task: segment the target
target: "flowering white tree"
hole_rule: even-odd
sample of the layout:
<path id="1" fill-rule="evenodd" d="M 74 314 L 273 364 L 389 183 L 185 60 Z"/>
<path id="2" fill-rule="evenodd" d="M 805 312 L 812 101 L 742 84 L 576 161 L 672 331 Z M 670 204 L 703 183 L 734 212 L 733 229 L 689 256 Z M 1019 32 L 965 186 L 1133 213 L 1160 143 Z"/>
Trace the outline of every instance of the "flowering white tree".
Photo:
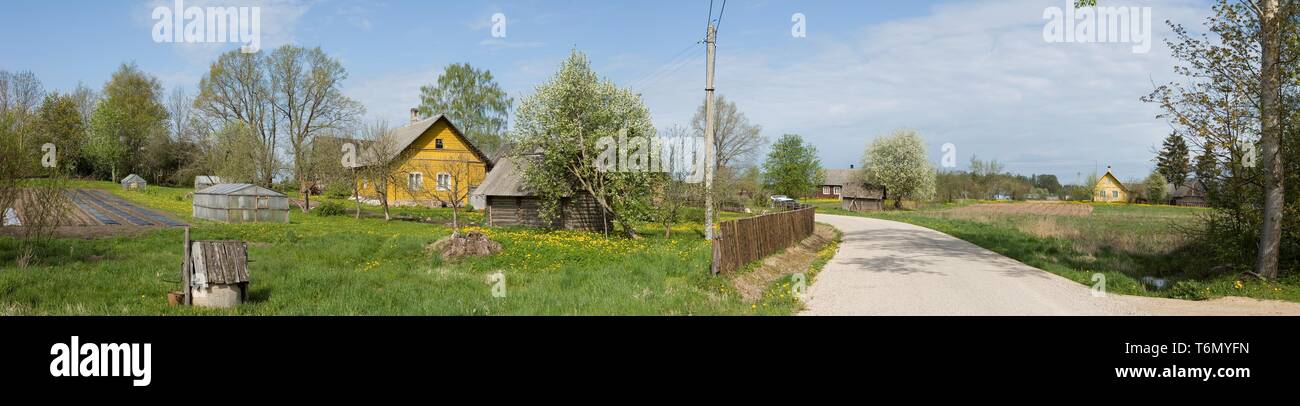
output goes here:
<path id="1" fill-rule="evenodd" d="M 635 137 L 652 137 L 656 134 L 648 112 L 638 95 L 607 80 L 600 80 L 583 53 L 574 51 L 551 79 L 538 87 L 535 93 L 522 100 L 512 135 L 517 146 L 516 153 L 541 153 L 525 170 L 523 181 L 541 197 L 543 218 L 554 219 L 558 214 L 560 201 L 584 194 L 593 197 L 611 221 L 619 223 L 628 237 L 636 237 L 632 222 L 646 217 L 650 210 L 650 196 L 665 175 L 648 171 L 616 171 L 600 170 L 595 164 L 602 151 L 600 139 L 630 140 Z"/>
<path id="2" fill-rule="evenodd" d="M 935 193 L 936 185 L 936 171 L 928 160 L 923 139 L 915 130 L 894 130 L 891 135 L 879 137 L 868 146 L 863 160 L 864 176 L 866 181 L 874 185 L 885 187 L 887 192 L 895 198 L 895 208 L 899 208 L 903 199 L 924 200 L 931 199 Z"/>

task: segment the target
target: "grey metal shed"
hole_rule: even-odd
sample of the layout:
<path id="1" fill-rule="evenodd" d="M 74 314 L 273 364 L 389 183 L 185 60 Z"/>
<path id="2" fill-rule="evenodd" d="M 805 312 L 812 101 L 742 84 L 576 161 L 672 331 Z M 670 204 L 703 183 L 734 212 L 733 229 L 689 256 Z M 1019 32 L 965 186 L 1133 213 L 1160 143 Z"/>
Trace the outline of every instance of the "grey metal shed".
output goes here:
<path id="1" fill-rule="evenodd" d="M 147 182 L 143 178 L 136 174 L 131 174 L 121 180 L 121 184 L 125 190 L 144 190 L 147 186 Z"/>
<path id="2" fill-rule="evenodd" d="M 276 191 L 250 184 L 219 184 L 214 186 L 195 192 L 193 203 L 193 217 L 232 223 L 255 222 L 272 222 L 289 223 L 289 204 L 287 196 Z"/>

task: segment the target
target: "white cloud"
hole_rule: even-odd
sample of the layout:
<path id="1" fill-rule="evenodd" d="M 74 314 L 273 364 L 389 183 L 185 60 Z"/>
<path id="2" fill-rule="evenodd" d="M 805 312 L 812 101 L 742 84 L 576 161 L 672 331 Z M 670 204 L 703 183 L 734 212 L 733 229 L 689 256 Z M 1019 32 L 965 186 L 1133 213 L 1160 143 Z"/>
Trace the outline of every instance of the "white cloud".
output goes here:
<path id="1" fill-rule="evenodd" d="M 420 87 L 432 83 L 443 70 L 443 65 L 439 64 L 427 69 L 400 72 L 362 80 L 350 79 L 343 89 L 345 94 L 366 106 L 366 121 L 385 120 L 393 129 L 409 122 L 409 108 L 418 107 L 420 100 Z"/>
<path id="2" fill-rule="evenodd" d="M 182 7 L 260 7 L 260 48 L 265 53 L 278 46 L 294 42 L 294 34 L 304 16 L 315 3 L 308 0 L 184 0 Z M 157 43 L 156 46 L 172 48 L 183 62 L 171 70 L 158 71 L 158 75 L 166 86 L 195 86 L 210 65 L 220 54 L 239 47 L 239 44 L 227 43 L 165 43 Z M 143 4 L 138 14 L 142 27 L 141 36 L 149 36 L 156 21 L 151 18 L 151 11 L 157 7 L 176 8 L 175 0 L 153 0 Z"/>
<path id="3" fill-rule="evenodd" d="M 1171 35 L 1161 21 L 1172 20 L 1190 26 L 1199 25 L 1208 9 L 1195 1 L 1167 0 L 1118 5 L 1152 6 L 1156 26 L 1152 50 L 1147 54 L 1133 54 L 1130 44 L 1047 43 L 1042 39 L 1043 9 L 1061 3 L 1025 0 L 1011 1 L 958 2 L 934 7 L 930 15 L 869 26 L 854 35 L 810 32 L 808 39 L 775 41 L 771 49 L 726 49 L 718 59 L 718 91 L 734 102 L 771 137 L 797 132 L 819 147 L 825 167 L 843 167 L 858 162 L 865 145 L 875 136 L 898 127 L 918 128 L 926 138 L 937 161 L 939 146 L 948 141 L 956 144 L 962 166 L 974 154 L 1003 161 L 1012 172 L 1059 174 L 1064 182 L 1097 166 L 1114 165 L 1120 178 L 1142 178 L 1150 168 L 1151 150 L 1168 131 L 1167 125 L 1155 117 L 1156 107 L 1139 101 L 1157 83 L 1171 80 L 1174 63 L 1161 39 Z M 702 69 L 687 68 L 644 92 L 659 127 L 688 121 L 702 96 Z"/>

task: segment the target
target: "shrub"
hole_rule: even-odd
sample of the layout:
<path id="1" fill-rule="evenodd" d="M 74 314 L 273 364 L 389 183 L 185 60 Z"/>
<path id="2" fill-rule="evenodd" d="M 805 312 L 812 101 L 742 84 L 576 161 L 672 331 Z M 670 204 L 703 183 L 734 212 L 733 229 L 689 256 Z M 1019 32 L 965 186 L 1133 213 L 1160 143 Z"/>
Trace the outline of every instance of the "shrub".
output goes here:
<path id="1" fill-rule="evenodd" d="M 330 182 L 324 192 L 328 197 L 344 199 L 342 198 L 350 198 L 353 193 L 353 185 L 346 182 Z"/>
<path id="2" fill-rule="evenodd" d="M 318 206 L 314 210 L 318 216 L 339 216 L 347 214 L 347 208 L 341 203 L 331 201 L 327 201 Z"/>
<path id="3" fill-rule="evenodd" d="M 1175 298 L 1189 300 L 1203 300 L 1208 299 L 1208 290 L 1202 283 L 1191 280 L 1185 280 L 1174 283 L 1171 291 L 1171 296 Z"/>

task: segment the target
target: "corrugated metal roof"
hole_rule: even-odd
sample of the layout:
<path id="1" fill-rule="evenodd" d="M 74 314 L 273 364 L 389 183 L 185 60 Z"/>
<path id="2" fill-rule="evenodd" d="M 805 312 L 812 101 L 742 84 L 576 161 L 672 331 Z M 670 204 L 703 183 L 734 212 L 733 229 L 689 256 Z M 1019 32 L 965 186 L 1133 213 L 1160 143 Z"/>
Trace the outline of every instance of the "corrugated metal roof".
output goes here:
<path id="1" fill-rule="evenodd" d="M 231 184 L 219 184 L 194 192 L 197 194 L 222 195 L 262 196 L 266 196 L 287 197 L 287 196 L 279 192 L 269 189 L 251 184 L 237 183 Z"/>

